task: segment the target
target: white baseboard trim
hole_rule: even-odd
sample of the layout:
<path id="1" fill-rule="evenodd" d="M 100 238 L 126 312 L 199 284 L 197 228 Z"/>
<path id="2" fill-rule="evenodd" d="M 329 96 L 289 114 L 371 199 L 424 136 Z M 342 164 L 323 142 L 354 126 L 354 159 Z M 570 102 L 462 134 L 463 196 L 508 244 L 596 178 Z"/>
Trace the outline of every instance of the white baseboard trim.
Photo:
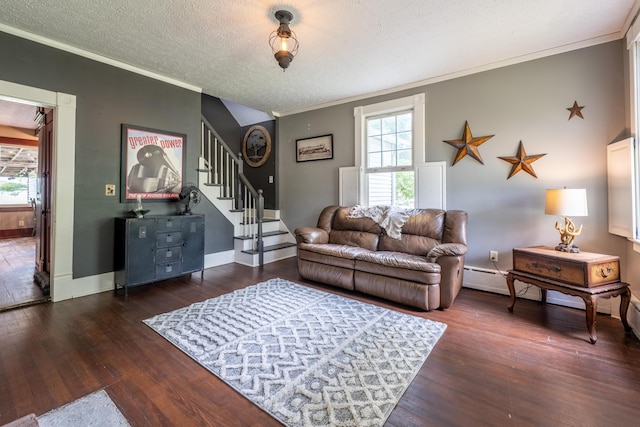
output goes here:
<path id="1" fill-rule="evenodd" d="M 226 264 L 233 263 L 235 258 L 235 251 L 233 250 L 226 251 L 215 253 L 205 255 L 204 264 L 205 269 L 217 266 Z"/>
<path id="2" fill-rule="evenodd" d="M 464 270 L 463 286 L 468 288 L 506 295 L 510 295 L 506 283 L 506 278 L 507 272 L 471 266 L 465 266 Z M 585 310 L 585 305 L 582 298 L 568 295 L 554 291 L 548 291 L 547 298 L 547 302 L 549 303 Z M 540 300 L 540 291 L 538 287 L 532 285 L 527 288 L 528 285 L 516 280 L 514 284 L 515 290 L 518 298 L 523 298 L 533 300 Z M 598 300 L 598 312 L 612 315 L 619 318 L 619 297 L 614 298 Z M 616 307 L 615 311 L 612 311 L 611 307 Z"/>
<path id="3" fill-rule="evenodd" d="M 73 279 L 71 275 L 59 276 L 54 277 L 55 283 L 52 295 L 52 301 L 55 302 L 86 296 L 97 293 L 114 290 L 115 276 L 114 271 L 102 274 Z"/>
<path id="4" fill-rule="evenodd" d="M 103 292 L 114 290 L 115 282 L 115 272 L 109 272 L 102 274 L 73 279 L 71 275 L 63 275 L 54 277 L 55 285 L 53 286 L 52 301 L 57 302 L 69 299 L 77 298 Z M 234 262 L 234 250 L 205 255 L 205 269 Z"/>

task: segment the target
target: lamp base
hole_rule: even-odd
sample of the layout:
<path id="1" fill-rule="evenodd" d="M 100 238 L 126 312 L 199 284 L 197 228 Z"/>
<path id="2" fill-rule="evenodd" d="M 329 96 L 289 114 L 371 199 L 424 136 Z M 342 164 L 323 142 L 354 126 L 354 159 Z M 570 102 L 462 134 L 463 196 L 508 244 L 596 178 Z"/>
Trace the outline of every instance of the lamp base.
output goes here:
<path id="1" fill-rule="evenodd" d="M 559 243 L 555 248 L 555 250 L 563 252 L 572 253 L 579 253 L 580 251 L 578 246 L 571 244 Z"/>

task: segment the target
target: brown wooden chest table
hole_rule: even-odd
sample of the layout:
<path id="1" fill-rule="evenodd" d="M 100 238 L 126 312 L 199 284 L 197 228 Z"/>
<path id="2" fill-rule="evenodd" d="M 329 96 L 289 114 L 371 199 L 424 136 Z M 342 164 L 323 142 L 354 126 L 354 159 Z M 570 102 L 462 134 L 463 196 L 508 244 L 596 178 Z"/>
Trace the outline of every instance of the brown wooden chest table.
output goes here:
<path id="1" fill-rule="evenodd" d="M 541 302 L 546 303 L 547 290 L 554 290 L 570 295 L 581 297 L 585 302 L 587 326 L 591 344 L 595 343 L 597 339 L 595 328 L 595 322 L 597 307 L 597 299 L 621 296 L 620 309 L 621 320 L 626 331 L 632 330 L 627 322 L 626 317 L 631 294 L 627 283 L 620 282 L 619 258 L 615 256 L 585 252 L 575 253 L 568 253 L 557 251 L 552 247 L 538 246 L 534 247 L 513 249 L 513 270 L 508 270 L 507 281 L 511 300 L 508 308 L 512 312 L 516 298 L 514 284 L 514 279 L 537 286 L 541 289 Z"/>

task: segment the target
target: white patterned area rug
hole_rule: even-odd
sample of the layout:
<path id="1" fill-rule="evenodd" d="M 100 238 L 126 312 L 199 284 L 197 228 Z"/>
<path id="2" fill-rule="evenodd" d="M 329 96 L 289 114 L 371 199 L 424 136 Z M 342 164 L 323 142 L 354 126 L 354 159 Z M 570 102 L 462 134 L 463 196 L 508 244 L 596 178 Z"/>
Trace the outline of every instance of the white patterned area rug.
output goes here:
<path id="1" fill-rule="evenodd" d="M 303 286 L 281 279 L 273 279 L 259 284 L 147 319 L 145 323 L 244 396 L 287 426 L 382 426 L 445 330 L 445 324 L 401 313 Z"/>
<path id="2" fill-rule="evenodd" d="M 40 427 L 130 427 L 129 423 L 119 410 L 115 404 L 104 390 L 100 390 L 47 413 L 37 418 Z"/>

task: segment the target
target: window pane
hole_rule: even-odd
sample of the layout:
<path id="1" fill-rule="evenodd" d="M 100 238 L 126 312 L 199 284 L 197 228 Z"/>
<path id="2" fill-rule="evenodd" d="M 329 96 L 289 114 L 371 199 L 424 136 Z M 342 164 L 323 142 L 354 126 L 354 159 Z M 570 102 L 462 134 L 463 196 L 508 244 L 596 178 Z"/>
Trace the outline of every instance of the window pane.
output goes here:
<path id="1" fill-rule="evenodd" d="M 384 151 L 395 150 L 396 148 L 396 136 L 395 134 L 391 134 L 389 135 L 383 135 L 382 140 L 383 145 L 382 146 L 382 150 Z"/>
<path id="2" fill-rule="evenodd" d="M 371 168 L 381 167 L 382 165 L 382 160 L 381 153 L 377 152 L 379 153 L 370 153 L 368 156 L 368 167 Z"/>
<path id="3" fill-rule="evenodd" d="M 381 133 L 381 120 L 379 119 L 369 119 L 367 122 L 367 135 L 371 136 L 380 135 Z"/>
<path id="4" fill-rule="evenodd" d="M 397 145 L 398 149 L 411 149 L 412 145 L 412 135 L 411 131 L 407 131 L 409 132 L 402 132 L 397 134 Z"/>
<path id="5" fill-rule="evenodd" d="M 380 135 L 375 137 L 369 137 L 368 140 L 367 150 L 369 153 L 373 152 L 377 152 L 381 151 L 382 147 L 381 139 Z"/>
<path id="6" fill-rule="evenodd" d="M 397 118 L 397 130 L 398 132 L 407 131 L 411 131 L 412 127 L 412 113 L 403 113 L 405 114 L 398 115 Z"/>
<path id="7" fill-rule="evenodd" d="M 413 171 L 407 171 L 405 172 L 395 172 L 395 178 L 394 195 L 395 197 L 394 206 L 409 208 L 415 208 L 415 192 L 414 190 L 415 184 Z"/>
<path id="8" fill-rule="evenodd" d="M 367 204 L 369 206 L 384 205 L 392 205 L 393 178 L 391 173 L 373 173 L 368 175 L 368 192 L 369 196 Z"/>
<path id="9" fill-rule="evenodd" d="M 395 116 L 390 116 L 392 117 L 386 117 L 382 119 L 382 133 L 384 134 L 395 133 L 396 131 L 396 120 Z"/>
<path id="10" fill-rule="evenodd" d="M 371 173 L 367 175 L 368 197 L 367 206 L 373 206 L 379 205 L 394 206 L 408 208 L 414 208 L 414 174 L 412 170 L 407 172 L 399 172 Z"/>
<path id="11" fill-rule="evenodd" d="M 382 152 L 382 165 L 383 167 L 396 166 L 396 155 L 395 151 L 388 151 L 386 152 Z"/>
<path id="12" fill-rule="evenodd" d="M 408 166 L 412 164 L 411 161 L 411 150 L 399 150 L 397 153 L 397 165 L 400 166 Z"/>
<path id="13" fill-rule="evenodd" d="M 26 204 L 30 204 L 30 196 L 29 192 L 30 186 L 30 181 L 35 181 L 35 178 L 30 179 L 29 177 L 0 177 L 0 205 Z M 35 197 L 35 195 L 31 195 L 31 197 Z"/>

